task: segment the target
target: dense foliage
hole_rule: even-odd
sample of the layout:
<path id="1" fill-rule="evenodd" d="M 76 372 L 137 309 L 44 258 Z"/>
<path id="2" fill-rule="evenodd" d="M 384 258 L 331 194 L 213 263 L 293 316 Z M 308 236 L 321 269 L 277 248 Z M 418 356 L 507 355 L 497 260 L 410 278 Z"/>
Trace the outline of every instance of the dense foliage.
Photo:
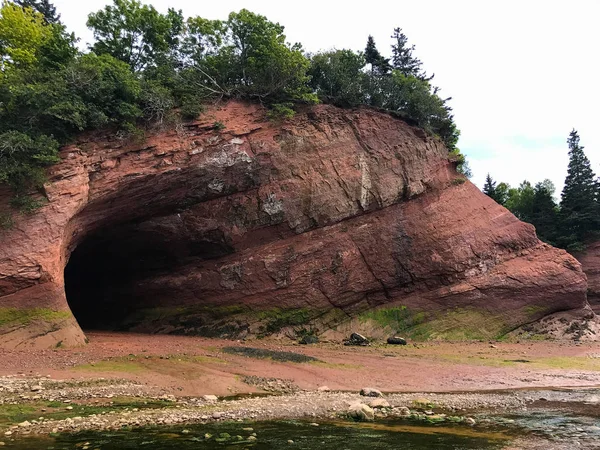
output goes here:
<path id="1" fill-rule="evenodd" d="M 439 90 L 430 84 L 432 77 L 428 77 L 421 70 L 422 63 L 411 54 L 415 46 L 407 47 L 407 38 L 398 28 L 394 30 L 391 60 L 383 57 L 377 49 L 373 38 L 369 35 L 364 53 L 358 53 L 348 50 L 334 50 L 313 55 L 309 72 L 311 85 L 321 101 L 335 104 L 344 107 L 365 104 L 395 112 L 406 118 L 411 120 L 421 127 L 439 136 L 451 151 L 456 148 L 459 132 L 454 122 L 451 109 L 448 105 L 449 99 L 442 99 L 437 94 Z"/>
<path id="2" fill-rule="evenodd" d="M 67 32 L 54 6 L 47 0 L 4 0 L 0 9 L 0 183 L 9 183 L 20 197 L 43 184 L 45 167 L 58 161 L 58 147 L 81 131 L 110 126 L 120 130 L 121 135 L 136 134 L 141 126 L 197 117 L 205 101 L 237 97 L 259 101 L 271 109 L 270 118 L 277 119 L 291 117 L 298 103 L 326 102 L 346 107 L 365 104 L 392 111 L 439 136 L 457 156 L 462 168 L 464 161 L 456 148 L 458 132 L 446 99 L 441 99 L 421 69 L 422 63 L 413 56 L 414 46 L 409 47 L 401 29 L 394 30 L 391 58 L 383 57 L 370 36 L 365 51 L 335 50 L 307 56 L 300 45 L 286 42 L 284 27 L 248 10 L 231 13 L 226 20 L 210 20 L 200 17 L 183 18 L 182 12 L 171 8 L 164 14 L 138 0 L 119 0 L 88 16 L 87 24 L 96 38 L 85 53 L 79 50 L 75 36 Z"/>
<path id="3" fill-rule="evenodd" d="M 596 238 L 600 233 L 600 180 L 596 179 L 589 162 L 579 143 L 580 139 L 578 134 L 574 129 L 568 138 L 569 157 L 568 171 L 559 205 L 554 199 L 555 187 L 549 179 L 532 186 L 528 181 L 524 181 L 516 188 L 512 188 L 506 183 L 496 183 L 488 173 L 483 192 L 506 207 L 520 219 L 533 224 L 540 239 L 557 246 L 570 250 L 581 250 L 588 240 Z"/>

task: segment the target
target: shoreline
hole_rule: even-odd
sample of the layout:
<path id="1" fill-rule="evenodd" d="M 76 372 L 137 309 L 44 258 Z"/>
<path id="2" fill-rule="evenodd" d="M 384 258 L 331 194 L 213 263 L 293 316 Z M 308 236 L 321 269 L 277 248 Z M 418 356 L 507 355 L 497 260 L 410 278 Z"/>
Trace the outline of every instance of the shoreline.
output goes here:
<path id="1" fill-rule="evenodd" d="M 535 410 L 545 414 L 561 407 L 576 415 L 600 417 L 600 347 L 594 343 L 575 344 L 571 342 L 521 342 L 418 343 L 406 346 L 345 347 L 332 343 L 303 346 L 284 341 L 258 340 L 243 342 L 176 336 L 152 336 L 112 333 L 93 333 L 88 347 L 70 349 L 1 351 L 0 356 L 7 363 L 0 367 L 0 439 L 7 447 L 23 438 L 93 430 L 100 431 L 160 427 L 206 426 L 217 423 L 291 420 L 345 423 L 357 404 L 370 405 L 375 398 L 361 396 L 358 390 L 368 387 L 383 391 L 382 401 L 372 408 L 375 422 L 385 420 L 413 426 L 450 426 L 486 433 L 496 428 L 510 430 L 515 426 L 504 420 L 504 416 L 529 414 Z M 559 448 L 579 433 L 574 430 L 568 437 L 551 442 L 540 436 L 528 435 L 520 438 L 517 448 Z M 594 448 L 590 443 L 596 432 L 592 428 L 581 435 L 582 448 Z"/>
<path id="2" fill-rule="evenodd" d="M 0 423 L 0 445 L 8 446 L 29 437 L 54 436 L 90 431 L 102 432 L 160 427 L 180 433 L 187 427 L 231 423 L 250 424 L 265 421 L 301 421 L 311 425 L 345 423 L 351 419 L 350 413 L 357 404 L 373 405 L 374 418 L 364 422 L 389 424 L 390 419 L 399 429 L 410 427 L 413 431 L 422 426 L 452 426 L 449 431 L 432 431 L 483 436 L 503 433 L 520 446 L 507 448 L 537 448 L 545 441 L 544 448 L 563 449 L 564 439 L 552 442 L 542 436 L 516 435 L 511 420 L 504 420 L 505 415 L 522 414 L 559 403 L 584 405 L 589 400 L 593 400 L 595 409 L 600 403 L 600 389 L 594 387 L 571 389 L 511 389 L 495 392 L 434 393 L 430 392 L 384 393 L 382 397 L 364 396 L 357 392 L 340 392 L 324 390 L 306 391 L 284 394 L 250 395 L 239 399 L 208 396 L 201 398 L 178 397 L 167 395 L 152 395 L 153 388 L 121 380 L 96 379 L 93 383 L 88 380 L 74 381 L 32 377 L 24 378 L 14 377 L 0 377 L 0 410 L 7 405 L 38 405 L 46 416 L 8 425 Z M 590 448 L 595 439 L 582 439 L 584 445 L 579 448 Z M 58 418 L 62 413 L 68 417 Z"/>

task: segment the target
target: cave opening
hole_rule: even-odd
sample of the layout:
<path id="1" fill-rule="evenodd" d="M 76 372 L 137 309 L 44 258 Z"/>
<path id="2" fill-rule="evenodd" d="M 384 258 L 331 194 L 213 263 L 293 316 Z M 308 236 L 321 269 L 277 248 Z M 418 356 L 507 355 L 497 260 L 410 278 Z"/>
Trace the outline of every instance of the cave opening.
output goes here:
<path id="1" fill-rule="evenodd" d="M 214 230 L 192 238 L 187 234 L 171 228 L 167 230 L 137 225 L 129 225 L 104 229 L 87 236 L 72 252 L 64 271 L 64 277 L 66 297 L 70 308 L 82 329 L 87 330 L 106 330 L 119 331 L 128 329 L 127 321 L 137 310 L 159 306 L 177 299 L 158 298 L 154 295 L 144 294 L 144 289 L 139 289 L 140 284 L 147 280 L 159 279 L 161 275 L 198 260 L 217 258 L 232 251 L 220 232 Z"/>

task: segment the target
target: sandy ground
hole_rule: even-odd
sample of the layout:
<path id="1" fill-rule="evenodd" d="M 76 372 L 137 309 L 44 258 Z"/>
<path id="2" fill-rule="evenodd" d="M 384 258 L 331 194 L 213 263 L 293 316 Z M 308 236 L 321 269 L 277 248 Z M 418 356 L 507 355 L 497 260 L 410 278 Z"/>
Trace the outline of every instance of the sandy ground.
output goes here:
<path id="1" fill-rule="evenodd" d="M 0 419 L 0 445 L 11 446 L 29 435 L 70 432 L 86 429 L 109 430 L 150 425 L 203 424 L 216 421 L 239 421 L 290 418 L 325 420 L 346 416 L 355 402 L 368 403 L 372 400 L 357 393 L 366 386 L 384 391 L 387 408 L 375 411 L 375 419 L 407 415 L 409 408 L 411 416 L 427 420 L 428 414 L 456 415 L 468 429 L 469 413 L 477 418 L 473 432 L 489 434 L 503 419 L 494 419 L 486 426 L 484 414 L 550 411 L 575 421 L 546 430 L 553 438 L 530 434 L 512 441 L 509 449 L 543 449 L 600 448 L 600 427 L 596 426 L 598 414 L 600 378 L 600 343 L 589 343 L 528 341 L 519 343 L 496 342 L 414 343 L 404 346 L 374 345 L 367 347 L 349 347 L 329 342 L 312 345 L 300 345 L 289 340 L 263 339 L 243 342 L 193 337 L 94 332 L 87 334 L 90 344 L 79 348 L 0 351 L 0 403 L 8 414 L 23 406 L 35 409 L 28 421 L 17 417 Z M 232 346 L 285 352 L 317 358 L 308 362 L 285 362 L 233 354 L 225 349 Z M 230 396 L 258 392 L 281 393 L 277 396 Z M 154 410 L 147 402 L 160 402 Z M 105 408 L 95 414 L 93 408 Z M 435 412 L 428 410 L 435 404 Z"/>
<path id="2" fill-rule="evenodd" d="M 310 391 L 325 385 L 334 390 L 356 391 L 366 386 L 373 386 L 385 392 L 432 392 L 473 391 L 516 388 L 600 386 L 600 343 L 546 342 L 533 341 L 518 343 L 489 342 L 423 343 L 395 346 L 346 347 L 336 343 L 323 343 L 307 346 L 288 341 L 256 340 L 243 342 L 191 337 L 100 332 L 90 332 L 88 345 L 80 348 L 60 348 L 48 350 L 0 351 L 0 375 L 49 375 L 55 379 L 68 379 L 116 377 L 159 388 L 163 392 L 179 396 L 194 396 L 212 394 L 220 396 L 261 391 L 260 387 L 243 382 L 246 376 L 282 379 L 289 385 Z M 223 353 L 222 348 L 228 346 L 242 346 L 299 353 L 317 358 L 319 362 L 302 363 L 282 362 Z"/>

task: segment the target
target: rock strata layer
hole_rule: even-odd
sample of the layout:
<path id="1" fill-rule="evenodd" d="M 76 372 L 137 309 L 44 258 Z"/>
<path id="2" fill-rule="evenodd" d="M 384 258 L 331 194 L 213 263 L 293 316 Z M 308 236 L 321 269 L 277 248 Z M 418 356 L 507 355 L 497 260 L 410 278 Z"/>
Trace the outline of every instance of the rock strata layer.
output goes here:
<path id="1" fill-rule="evenodd" d="M 62 162 L 53 167 L 45 192 L 48 201 L 35 215 L 14 217 L 14 227 L 0 234 L 0 342 L 5 346 L 83 344 L 85 336 L 79 327 L 224 336 L 315 333 L 327 337 L 346 337 L 351 330 L 381 339 L 398 332 L 410 338 L 491 338 L 557 311 L 578 310 L 586 306 L 586 279 L 578 262 L 565 252 L 539 242 L 532 226 L 521 222 L 457 173 L 442 144 L 419 129 L 381 112 L 368 109 L 344 110 L 325 105 L 308 108 L 284 123 L 269 122 L 260 106 L 232 102 L 209 110 L 197 121 L 148 135 L 142 145 L 112 136 L 88 136 L 62 150 Z M 0 206 L 9 201 L 6 192 Z"/>
<path id="2" fill-rule="evenodd" d="M 593 309 L 596 314 L 600 314 L 600 240 L 589 244 L 584 252 L 577 253 L 574 255 L 581 264 L 584 271 L 587 276 L 588 284 L 588 300 L 592 309 Z"/>

